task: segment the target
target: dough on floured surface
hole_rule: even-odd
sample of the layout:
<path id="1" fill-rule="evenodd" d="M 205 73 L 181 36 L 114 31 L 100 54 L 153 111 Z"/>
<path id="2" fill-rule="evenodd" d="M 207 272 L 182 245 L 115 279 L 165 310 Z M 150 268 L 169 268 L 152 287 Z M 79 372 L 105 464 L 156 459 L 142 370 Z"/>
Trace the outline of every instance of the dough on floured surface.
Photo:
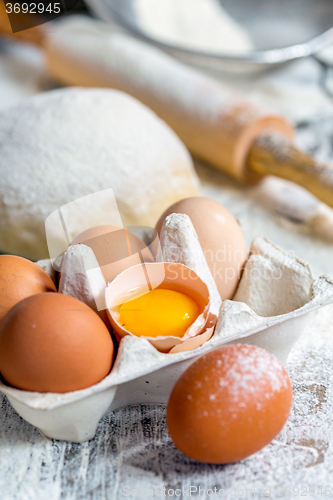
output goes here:
<path id="1" fill-rule="evenodd" d="M 153 227 L 162 212 L 175 201 L 198 193 L 199 184 L 190 155 L 182 143 L 172 130 L 149 109 L 127 94 L 113 90 L 72 88 L 43 93 L 28 99 L 20 105 L 6 110 L 0 114 L 0 251 L 19 254 L 35 260 L 48 257 L 45 233 L 45 220 L 53 212 L 71 201 L 109 188 L 113 189 L 124 226 L 144 225 Z M 104 223 L 105 215 L 102 206 L 95 212 L 89 209 L 88 217 L 90 226 Z"/>

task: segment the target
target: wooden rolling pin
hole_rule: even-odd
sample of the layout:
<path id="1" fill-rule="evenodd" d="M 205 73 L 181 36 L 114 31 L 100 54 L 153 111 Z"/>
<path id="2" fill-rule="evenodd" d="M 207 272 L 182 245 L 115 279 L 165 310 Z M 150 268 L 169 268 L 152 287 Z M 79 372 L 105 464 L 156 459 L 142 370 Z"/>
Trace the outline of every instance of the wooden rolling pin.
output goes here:
<path id="1" fill-rule="evenodd" d="M 122 33 L 113 33 L 108 25 L 84 16 L 72 16 L 67 18 L 19 33 L 20 37 L 42 46 L 45 51 L 48 69 L 52 77 L 67 85 L 109 87 L 127 92 L 148 106 L 170 125 L 195 156 L 241 181 L 252 182 L 266 175 L 275 175 L 297 183 L 306 188 L 329 206 L 333 207 L 333 168 L 319 163 L 308 155 L 299 151 L 292 143 L 293 128 L 284 118 L 267 113 L 215 80 L 185 65 L 153 47 Z M 13 36 L 4 8 L 0 15 L 0 32 Z"/>

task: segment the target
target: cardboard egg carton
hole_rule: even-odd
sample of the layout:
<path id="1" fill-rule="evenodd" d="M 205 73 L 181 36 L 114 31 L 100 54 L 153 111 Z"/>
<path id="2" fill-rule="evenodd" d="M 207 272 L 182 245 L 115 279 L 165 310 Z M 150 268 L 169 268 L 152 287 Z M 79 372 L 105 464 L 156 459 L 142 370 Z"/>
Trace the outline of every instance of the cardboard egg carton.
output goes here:
<path id="1" fill-rule="evenodd" d="M 261 237 L 255 239 L 235 297 L 231 300 L 221 301 L 192 224 L 186 215 L 172 214 L 166 220 L 163 226 L 157 260 L 167 262 L 179 262 L 194 270 L 209 288 L 212 307 L 219 314 L 214 335 L 202 345 L 192 350 L 170 354 L 160 352 L 144 338 L 129 336 L 122 338 L 114 365 L 109 375 L 96 385 L 83 390 L 63 394 L 26 392 L 0 383 L 0 389 L 8 398 L 15 410 L 27 421 L 38 428 L 47 437 L 62 440 L 82 442 L 94 437 L 99 420 L 113 410 L 128 405 L 142 403 L 157 403 L 166 404 L 174 384 L 190 364 L 200 356 L 220 346 L 241 343 L 256 345 L 269 351 L 285 364 L 292 347 L 302 334 L 310 317 L 318 308 L 333 302 L 333 279 L 327 276 L 314 280 L 309 265 Z M 92 302 L 82 266 L 75 277 L 80 275 L 78 296 L 83 300 Z M 51 274 L 53 269 L 49 262 L 44 261 L 39 264 Z M 70 251 L 75 259 L 75 251 L 72 246 Z M 75 285 L 70 291 L 75 295 Z M 80 255 L 86 251 L 81 248 Z M 105 285 L 101 283 L 96 287 Z"/>

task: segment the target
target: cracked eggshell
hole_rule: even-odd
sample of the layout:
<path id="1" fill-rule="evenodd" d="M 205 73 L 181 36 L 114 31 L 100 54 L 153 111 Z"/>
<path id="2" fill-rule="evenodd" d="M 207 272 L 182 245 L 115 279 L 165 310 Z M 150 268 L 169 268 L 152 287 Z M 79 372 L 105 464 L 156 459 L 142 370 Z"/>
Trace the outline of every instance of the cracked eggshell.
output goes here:
<path id="1" fill-rule="evenodd" d="M 128 335 L 134 336 L 132 333 L 122 327 L 119 322 L 119 312 L 121 304 L 158 287 L 171 289 L 185 294 L 192 298 L 199 306 L 200 314 L 194 322 L 188 329 L 183 337 L 172 336 L 172 331 L 169 336 L 145 337 L 159 352 L 171 353 L 196 349 L 212 336 L 217 317 L 211 312 L 210 295 L 207 285 L 201 280 L 195 272 L 184 265 L 177 263 L 165 263 L 164 262 L 133 266 L 116 277 L 106 288 L 105 297 L 108 315 L 116 336 L 120 339 Z"/>

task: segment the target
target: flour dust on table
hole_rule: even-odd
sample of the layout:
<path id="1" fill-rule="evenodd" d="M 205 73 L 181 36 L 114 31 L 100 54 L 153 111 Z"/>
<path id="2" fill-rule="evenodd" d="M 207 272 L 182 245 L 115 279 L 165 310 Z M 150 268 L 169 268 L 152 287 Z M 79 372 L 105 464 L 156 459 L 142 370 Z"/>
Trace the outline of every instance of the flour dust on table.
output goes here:
<path id="1" fill-rule="evenodd" d="M 319 312 L 308 328 L 307 332 L 293 349 L 287 369 L 291 377 L 294 395 L 293 409 L 287 425 L 275 441 L 256 454 L 238 463 L 227 465 L 209 465 L 196 462 L 184 456 L 173 445 L 168 435 L 165 422 L 166 408 L 160 405 L 134 406 L 124 408 L 111 413 L 101 421 L 95 438 L 87 443 L 77 444 L 47 440 L 34 428 L 21 419 L 2 396 L 2 411 L 0 417 L 1 467 L 0 484 L 2 500 L 40 499 L 59 500 L 100 500 L 106 498 L 114 500 L 125 498 L 124 488 L 143 490 L 162 488 L 171 489 L 195 487 L 207 489 L 216 487 L 225 490 L 224 498 L 232 499 L 232 490 L 253 489 L 257 497 L 262 497 L 262 488 L 271 488 L 271 498 L 281 498 L 281 488 L 297 488 L 306 487 L 307 494 L 329 486 L 333 471 L 332 433 L 331 416 L 333 409 L 333 342 L 331 321 L 333 307 L 329 306 Z"/>

